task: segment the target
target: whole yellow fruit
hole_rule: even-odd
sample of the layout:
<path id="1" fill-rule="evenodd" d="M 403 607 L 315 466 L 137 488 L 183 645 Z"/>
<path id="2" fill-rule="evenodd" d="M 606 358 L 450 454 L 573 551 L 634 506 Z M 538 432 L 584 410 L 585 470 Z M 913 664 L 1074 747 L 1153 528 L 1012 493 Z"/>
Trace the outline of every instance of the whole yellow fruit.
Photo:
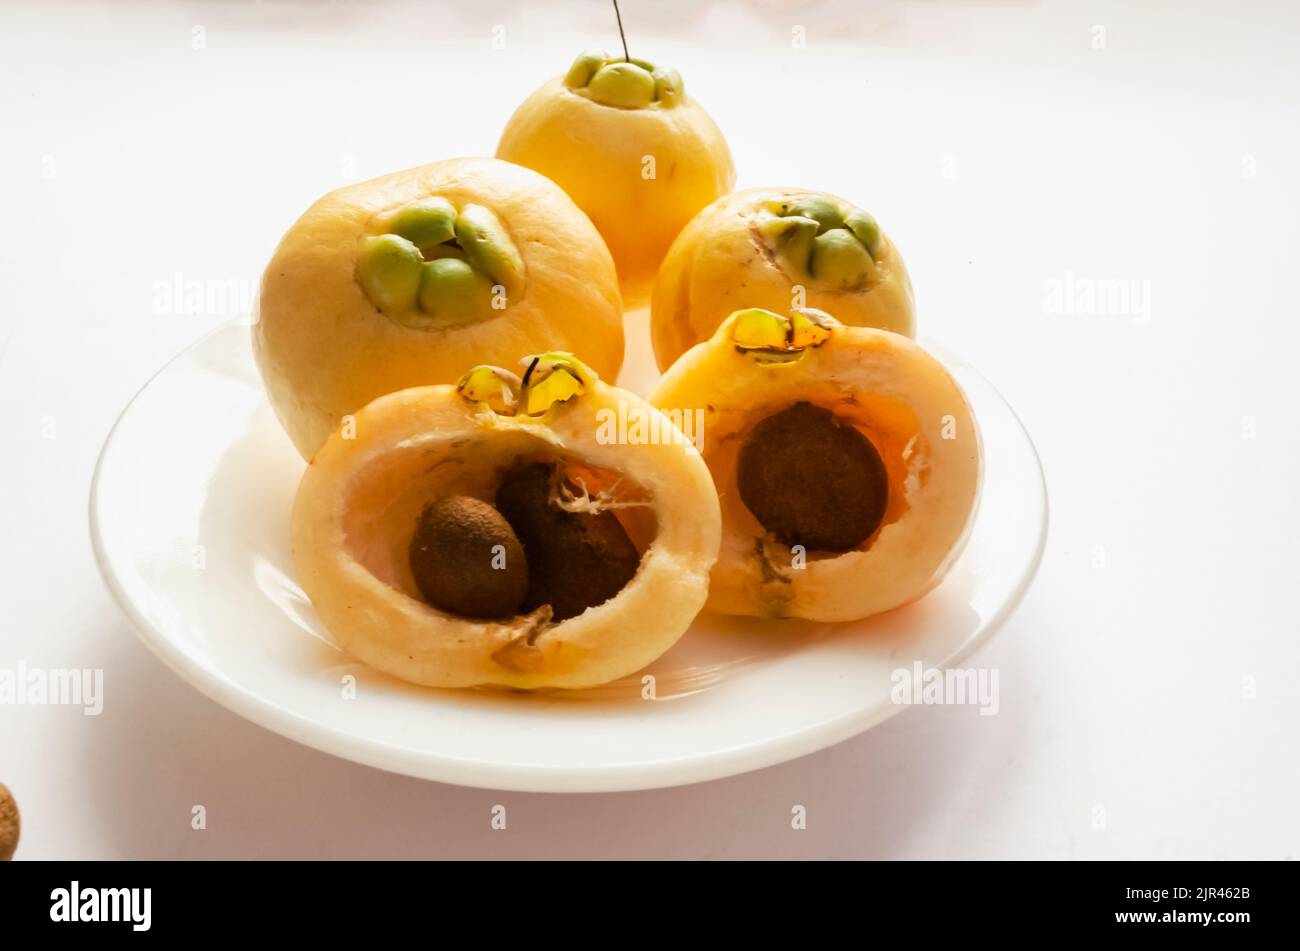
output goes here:
<path id="1" fill-rule="evenodd" d="M 700 212 L 678 235 L 661 266 L 652 299 L 652 337 L 657 363 L 664 371 L 693 345 L 708 339 L 733 311 L 753 307 L 784 313 L 795 307 L 810 307 L 832 312 L 842 324 L 878 328 L 913 337 L 915 330 L 913 291 L 901 254 L 868 213 L 833 194 L 788 188 L 755 188 L 727 195 Z"/>
<path id="2" fill-rule="evenodd" d="M 600 50 L 581 54 L 566 76 L 552 78 L 525 101 L 509 120 L 496 151 L 499 158 L 535 169 L 559 184 L 591 219 L 609 246 L 617 267 L 626 305 L 644 303 L 663 257 L 679 231 L 702 208 L 734 187 L 735 174 L 730 151 L 716 124 L 694 100 L 686 96 L 681 78 L 675 70 L 659 68 L 644 60 L 612 58 Z"/>
<path id="3" fill-rule="evenodd" d="M 253 338 L 255 355 L 274 410 L 302 456 L 308 459 L 346 417 L 381 395 L 414 386 L 456 382 L 467 365 L 512 360 L 519 354 L 557 349 L 573 352 L 599 373 L 613 379 L 621 369 L 624 345 L 621 302 L 613 259 L 591 222 L 559 187 L 534 171 L 496 159 L 464 158 L 418 167 L 340 189 L 318 200 L 286 233 L 263 276 Z"/>

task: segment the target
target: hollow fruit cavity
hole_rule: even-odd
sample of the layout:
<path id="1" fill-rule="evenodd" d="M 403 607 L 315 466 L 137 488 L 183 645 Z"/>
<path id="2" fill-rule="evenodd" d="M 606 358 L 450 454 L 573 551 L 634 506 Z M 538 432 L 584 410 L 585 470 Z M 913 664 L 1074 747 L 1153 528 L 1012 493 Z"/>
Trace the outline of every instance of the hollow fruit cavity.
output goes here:
<path id="1" fill-rule="evenodd" d="M 753 427 L 742 445 L 737 463 L 737 483 L 742 501 L 763 527 L 788 547 L 799 545 L 809 551 L 845 552 L 854 549 L 871 537 L 883 520 L 889 500 L 889 482 L 886 468 L 876 447 L 857 429 L 828 410 L 803 401 L 763 419 Z"/>
<path id="2" fill-rule="evenodd" d="M 458 209 L 444 197 L 432 196 L 406 205 L 379 217 L 377 223 L 381 233 L 363 237 L 356 262 L 356 280 L 371 303 L 395 323 L 420 330 L 448 326 L 486 318 L 523 292 L 523 261 L 505 226 L 491 209 L 471 203 Z"/>
<path id="3" fill-rule="evenodd" d="M 645 108 L 656 103 L 664 107 L 678 106 L 684 96 L 684 84 L 676 70 L 659 68 L 645 60 L 610 57 L 604 50 L 591 50 L 578 55 L 563 81 L 569 89 L 585 95 L 599 103 L 616 108 L 631 109 Z"/>
<path id="4" fill-rule="evenodd" d="M 409 544 L 409 568 L 423 600 L 443 612 L 473 619 L 503 619 L 547 609 L 552 622 L 564 621 L 613 598 L 634 578 L 640 563 L 641 553 L 611 508 L 630 503 L 615 500 L 609 486 L 619 484 L 618 478 L 556 458 L 519 457 L 507 466 L 491 502 L 465 494 L 443 495 L 423 506 Z M 606 488 L 593 490 L 588 481 Z"/>

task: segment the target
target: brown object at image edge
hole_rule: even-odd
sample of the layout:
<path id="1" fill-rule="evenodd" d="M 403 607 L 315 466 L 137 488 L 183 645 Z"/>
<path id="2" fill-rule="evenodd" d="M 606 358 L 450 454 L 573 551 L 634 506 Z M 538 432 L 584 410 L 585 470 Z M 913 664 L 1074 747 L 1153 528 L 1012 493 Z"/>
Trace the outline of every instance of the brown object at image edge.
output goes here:
<path id="1" fill-rule="evenodd" d="M 10 790 L 4 785 L 0 783 L 0 861 L 6 861 L 12 859 L 18 844 L 21 827 L 20 816 L 16 802 Z"/>

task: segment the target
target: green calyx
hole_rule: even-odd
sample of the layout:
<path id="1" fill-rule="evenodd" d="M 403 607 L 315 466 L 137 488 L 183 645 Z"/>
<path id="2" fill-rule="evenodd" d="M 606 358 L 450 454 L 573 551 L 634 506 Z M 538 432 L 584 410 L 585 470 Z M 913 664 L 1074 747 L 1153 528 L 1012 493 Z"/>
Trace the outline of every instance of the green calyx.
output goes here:
<path id="1" fill-rule="evenodd" d="M 414 329 L 433 329 L 481 320 L 500 310 L 524 291 L 524 267 L 522 258 L 500 219 L 489 208 L 468 203 L 459 210 L 445 198 L 432 195 L 378 216 L 375 221 L 378 233 L 362 238 L 354 274 L 370 303 L 395 322 Z"/>
<path id="2" fill-rule="evenodd" d="M 748 308 L 732 313 L 726 320 L 727 331 L 737 351 L 748 355 L 761 363 L 790 363 L 802 358 L 806 351 L 820 346 L 828 341 L 838 323 L 831 315 L 813 308 L 795 308 L 789 318 L 762 308 Z"/>
<path id="3" fill-rule="evenodd" d="M 381 217 L 385 231 L 404 237 L 422 249 L 435 246 L 453 239 L 457 214 L 455 206 L 449 201 L 436 195 L 409 204 Z"/>
<path id="4" fill-rule="evenodd" d="M 500 367 L 480 365 L 467 372 L 457 385 L 457 392 L 468 401 L 485 404 L 496 414 L 506 416 L 540 416 L 556 405 L 567 401 L 584 393 L 588 384 L 597 378 L 593 371 L 570 353 L 556 351 L 526 357 L 520 362 L 526 369 L 522 378 Z"/>
<path id="5" fill-rule="evenodd" d="M 618 108 L 633 109 L 644 108 L 654 101 L 655 83 L 652 74 L 630 62 L 614 62 L 599 69 L 587 85 L 587 89 L 592 98 L 601 103 Z"/>
<path id="6" fill-rule="evenodd" d="M 818 282 L 829 284 L 841 290 L 851 290 L 864 285 L 875 263 L 865 248 L 852 233 L 845 229 L 834 229 L 815 237 L 809 267 L 810 275 Z"/>
<path id="7" fill-rule="evenodd" d="M 818 195 L 804 195 L 788 203 L 788 211 L 784 211 L 784 216 L 794 216 L 815 220 L 819 224 L 818 234 L 828 230 L 842 228 L 844 225 L 843 216 L 838 205 L 826 196 Z"/>
<path id="8" fill-rule="evenodd" d="M 677 70 L 660 68 L 645 60 L 633 58 L 610 57 L 604 50 L 588 50 L 578 56 L 564 78 L 565 86 L 588 97 L 601 104 L 617 108 L 634 109 L 646 108 L 654 104 L 670 108 L 680 104 L 684 98 L 684 84 Z"/>
<path id="9" fill-rule="evenodd" d="M 491 299 L 492 281 L 469 263 L 454 257 L 443 257 L 423 263 L 418 299 L 420 310 L 442 324 L 468 323 L 480 318 L 483 301 Z"/>
<path id="10" fill-rule="evenodd" d="M 881 234 L 879 226 L 874 218 L 866 212 L 857 208 L 852 208 L 844 217 L 845 225 L 861 243 L 874 260 L 879 254 L 881 242 Z"/>
<path id="11" fill-rule="evenodd" d="M 388 315 L 399 314 L 411 309 L 417 302 L 423 260 L 418 248 L 407 239 L 395 234 L 385 234 L 363 238 L 357 264 L 356 276 L 363 290 L 374 305 Z"/>
<path id="12" fill-rule="evenodd" d="M 455 238 L 470 264 L 492 279 L 492 283 L 504 287 L 506 294 L 513 295 L 522 289 L 523 267 L 522 258 L 501 221 L 492 211 L 482 205 L 468 204 L 461 209 L 455 225 Z"/>
<path id="13" fill-rule="evenodd" d="M 823 194 L 811 193 L 765 203 L 756 216 L 754 226 L 777 263 L 795 280 L 816 282 L 838 291 L 866 290 L 876 279 L 877 261 L 882 252 L 881 232 L 874 218 L 863 210 Z"/>

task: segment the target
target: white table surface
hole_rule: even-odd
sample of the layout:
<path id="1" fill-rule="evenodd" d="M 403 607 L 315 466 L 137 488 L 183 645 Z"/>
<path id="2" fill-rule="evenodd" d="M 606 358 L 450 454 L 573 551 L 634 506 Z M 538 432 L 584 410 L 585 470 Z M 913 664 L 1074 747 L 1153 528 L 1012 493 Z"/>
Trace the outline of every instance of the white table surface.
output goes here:
<path id="1" fill-rule="evenodd" d="M 1042 455 L 1054 511 L 1045 561 L 1023 607 L 971 664 L 1000 670 L 1001 712 L 984 718 L 972 707 L 918 707 L 847 743 L 775 768 L 698 786 L 619 795 L 523 795 L 438 785 L 376 771 L 309 750 L 238 719 L 175 678 L 137 640 L 101 585 L 87 540 L 87 489 L 98 450 L 118 411 L 165 358 L 218 323 L 238 316 L 280 234 L 319 193 L 353 180 L 458 154 L 490 154 L 509 111 L 583 47 L 617 42 L 603 3 L 471 3 L 60 3 L 0 6 L 0 208 L 0 666 L 103 668 L 106 706 L 98 718 L 67 707 L 0 706 L 0 781 L 13 788 L 25 817 L 20 857 L 1288 857 L 1300 850 L 1300 622 L 1296 621 L 1300 462 L 1296 255 L 1300 245 L 1300 7 L 1286 3 L 744 3 L 623 4 L 632 50 L 675 64 L 731 140 L 742 185 L 797 184 L 839 192 L 872 210 L 906 253 L 924 330 L 978 365 L 1020 412 Z M 1131 298 L 1092 305 L 1081 295 L 1104 286 L 1132 288 Z M 170 285 L 211 289 L 211 301 L 168 301 Z M 507 830 L 490 828 L 495 804 L 508 806 Z M 208 829 L 191 829 L 193 805 L 207 807 Z M 807 807 L 807 830 L 791 829 L 792 806 Z M 792 49 L 794 27 L 806 28 L 807 49 Z"/>

